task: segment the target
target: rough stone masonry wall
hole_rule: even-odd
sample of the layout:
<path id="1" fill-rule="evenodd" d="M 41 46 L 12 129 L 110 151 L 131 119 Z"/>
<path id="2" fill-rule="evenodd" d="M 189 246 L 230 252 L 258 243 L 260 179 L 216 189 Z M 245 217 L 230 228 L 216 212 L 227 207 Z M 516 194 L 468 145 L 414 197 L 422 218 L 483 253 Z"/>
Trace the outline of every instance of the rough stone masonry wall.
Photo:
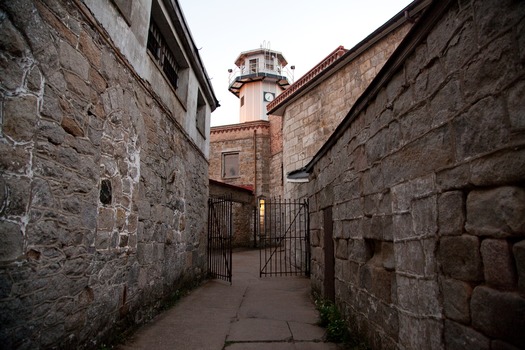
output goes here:
<path id="1" fill-rule="evenodd" d="M 352 329 L 365 336 L 374 349 L 525 349 L 525 69 L 525 2 L 512 0 L 456 1 L 408 58 L 403 66 L 353 122 L 333 147 L 315 166 L 314 180 L 311 184 L 312 284 L 322 292 L 325 267 L 323 263 L 323 210 L 332 206 L 334 230 L 336 303 L 343 309 Z"/>
<path id="2" fill-rule="evenodd" d="M 269 172 L 270 190 L 270 197 L 276 198 L 283 196 L 283 182 L 284 178 L 282 157 L 283 155 L 283 141 L 282 120 L 282 116 L 270 115 L 268 116 L 270 127 L 270 168 Z"/>
<path id="3" fill-rule="evenodd" d="M 205 271 L 205 219 L 208 182 L 206 158 L 188 140 L 172 117 L 183 110 L 167 111 L 116 56 L 101 34 L 90 25 L 72 1 L 3 1 L 0 6 L 0 175 L 0 343 L 3 348 L 37 349 L 42 348 L 98 348 L 103 340 L 116 335 L 116 327 L 143 322 L 155 312 L 161 301 L 185 283 L 202 278 Z"/>
<path id="4" fill-rule="evenodd" d="M 282 131 L 284 136 L 283 141 L 283 168 L 285 174 L 302 167 L 307 164 L 332 133 L 359 96 L 369 84 L 413 24 L 407 22 L 366 50 L 326 80 L 321 83 L 302 97 L 288 106 L 283 119 Z M 295 193 L 299 185 L 287 183 L 284 186 L 285 198 L 296 198 Z"/>

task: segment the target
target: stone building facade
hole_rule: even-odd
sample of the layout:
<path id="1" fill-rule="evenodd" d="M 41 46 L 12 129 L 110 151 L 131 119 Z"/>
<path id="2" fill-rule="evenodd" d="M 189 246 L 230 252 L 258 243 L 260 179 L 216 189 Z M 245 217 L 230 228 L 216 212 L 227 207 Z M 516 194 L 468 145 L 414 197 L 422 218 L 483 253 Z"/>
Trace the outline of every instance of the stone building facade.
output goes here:
<path id="1" fill-rule="evenodd" d="M 525 187 L 525 69 L 525 3 L 518 1 L 433 1 L 332 135 L 305 166 L 290 174 L 309 182 L 300 186 L 310 199 L 312 254 L 312 286 L 320 293 L 334 298 L 353 331 L 365 337 L 374 349 L 519 349 L 525 347 Z"/>
<path id="2" fill-rule="evenodd" d="M 270 153 L 271 149 L 270 138 L 270 125 L 269 121 L 261 120 L 223 126 L 219 126 L 211 128 L 210 139 L 210 154 L 209 177 L 214 180 L 228 184 L 247 188 L 251 189 L 256 197 L 261 196 L 269 196 L 270 192 Z M 234 160 L 230 167 L 226 157 L 231 156 Z M 232 165 L 235 169 L 231 169 Z"/>
<path id="3" fill-rule="evenodd" d="M 276 118 L 281 118 L 283 139 L 282 144 L 282 172 L 286 174 L 307 164 L 332 133 L 358 98 L 376 75 L 428 4 L 428 1 L 415 1 L 350 50 L 339 47 L 275 99 L 268 107 L 268 113 Z M 291 183 L 283 182 L 284 198 L 301 198 L 301 188 Z"/>
<path id="4" fill-rule="evenodd" d="M 148 320 L 166 299 L 180 288 L 198 282 L 206 274 L 206 220 L 201 216 L 206 210 L 208 190 L 209 115 L 218 105 L 178 4 L 172 1 L 46 0 L 17 0 L 0 2 L 0 146 L 2 155 L 0 165 L 0 340 L 3 348 L 37 349 L 42 348 L 97 348 L 122 328 Z"/>

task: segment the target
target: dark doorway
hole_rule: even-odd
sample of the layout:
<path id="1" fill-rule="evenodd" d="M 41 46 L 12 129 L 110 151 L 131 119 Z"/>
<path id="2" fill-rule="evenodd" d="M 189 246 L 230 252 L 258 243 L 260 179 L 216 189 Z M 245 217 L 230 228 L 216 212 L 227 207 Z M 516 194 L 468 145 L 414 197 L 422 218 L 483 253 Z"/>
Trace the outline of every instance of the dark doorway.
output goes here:
<path id="1" fill-rule="evenodd" d="M 332 207 L 329 207 L 323 210 L 323 225 L 324 261 L 324 298 L 329 299 L 327 300 L 335 301 L 335 259 L 334 252 L 333 229 L 332 211 Z"/>

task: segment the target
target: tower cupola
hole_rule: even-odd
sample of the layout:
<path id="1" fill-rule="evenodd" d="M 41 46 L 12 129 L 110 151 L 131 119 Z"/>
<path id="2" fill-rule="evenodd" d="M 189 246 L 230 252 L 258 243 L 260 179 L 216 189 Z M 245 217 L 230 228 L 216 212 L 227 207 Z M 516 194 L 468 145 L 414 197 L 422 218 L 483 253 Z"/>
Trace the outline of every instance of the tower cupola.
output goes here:
<path id="1" fill-rule="evenodd" d="M 242 52 L 235 61 L 236 69 L 232 71 L 230 68 L 229 90 L 240 99 L 240 122 L 260 120 L 267 120 L 266 107 L 271 101 L 290 85 L 290 73 L 286 67 L 288 63 L 281 52 L 262 47 L 258 49 Z"/>

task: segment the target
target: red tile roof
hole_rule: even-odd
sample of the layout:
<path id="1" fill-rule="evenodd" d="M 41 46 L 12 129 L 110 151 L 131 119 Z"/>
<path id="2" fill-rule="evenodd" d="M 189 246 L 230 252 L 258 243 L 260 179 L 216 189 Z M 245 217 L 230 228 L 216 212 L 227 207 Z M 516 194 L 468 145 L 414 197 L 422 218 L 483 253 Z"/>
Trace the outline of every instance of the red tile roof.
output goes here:
<path id="1" fill-rule="evenodd" d="M 339 46 L 323 60 L 290 86 L 270 103 L 267 106 L 267 110 L 270 111 L 271 110 L 291 95 L 311 81 L 323 71 L 330 66 L 348 51 L 343 46 Z"/>

